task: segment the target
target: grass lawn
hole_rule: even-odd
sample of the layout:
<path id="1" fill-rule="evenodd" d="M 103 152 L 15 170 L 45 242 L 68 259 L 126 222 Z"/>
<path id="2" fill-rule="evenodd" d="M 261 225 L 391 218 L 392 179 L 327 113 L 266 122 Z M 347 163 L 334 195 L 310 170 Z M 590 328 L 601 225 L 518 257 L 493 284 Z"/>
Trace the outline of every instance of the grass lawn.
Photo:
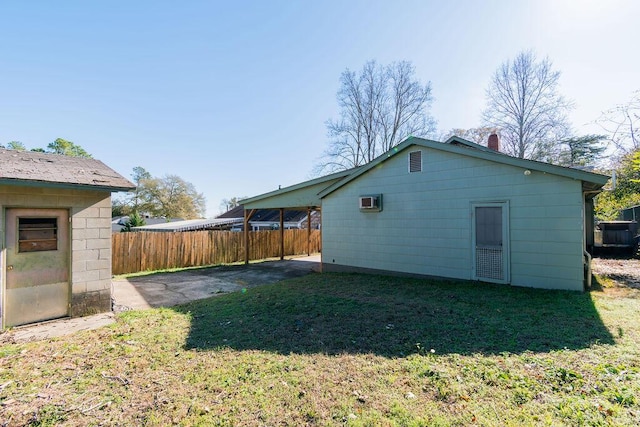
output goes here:
<path id="1" fill-rule="evenodd" d="M 265 425 L 269 426 L 334 425 L 461 425 L 515 426 L 530 425 L 640 425 L 640 291 L 579 293 L 546 291 L 494 285 L 342 274 L 314 274 L 304 277 L 172 308 L 121 313 L 113 326 L 43 342 L 0 345 L 0 425 Z"/>

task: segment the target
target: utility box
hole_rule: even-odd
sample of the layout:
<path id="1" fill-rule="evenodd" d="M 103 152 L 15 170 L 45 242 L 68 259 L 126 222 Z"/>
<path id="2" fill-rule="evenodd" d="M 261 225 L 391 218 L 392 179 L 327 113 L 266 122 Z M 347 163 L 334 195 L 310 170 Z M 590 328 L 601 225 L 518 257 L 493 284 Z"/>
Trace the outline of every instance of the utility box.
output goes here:
<path id="1" fill-rule="evenodd" d="M 594 235 L 595 248 L 618 248 L 618 249 L 635 251 L 638 241 L 638 223 L 635 221 L 601 221 L 596 224 Z"/>

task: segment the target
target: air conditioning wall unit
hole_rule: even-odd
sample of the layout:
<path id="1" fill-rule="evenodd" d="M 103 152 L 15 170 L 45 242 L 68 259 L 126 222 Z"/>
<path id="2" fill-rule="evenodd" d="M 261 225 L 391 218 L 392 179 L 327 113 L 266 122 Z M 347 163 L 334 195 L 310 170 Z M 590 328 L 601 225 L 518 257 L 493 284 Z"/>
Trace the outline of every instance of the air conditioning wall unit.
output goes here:
<path id="1" fill-rule="evenodd" d="M 359 197 L 359 209 L 364 212 L 380 212 L 382 209 L 382 194 L 377 194 L 373 195 L 364 195 Z"/>

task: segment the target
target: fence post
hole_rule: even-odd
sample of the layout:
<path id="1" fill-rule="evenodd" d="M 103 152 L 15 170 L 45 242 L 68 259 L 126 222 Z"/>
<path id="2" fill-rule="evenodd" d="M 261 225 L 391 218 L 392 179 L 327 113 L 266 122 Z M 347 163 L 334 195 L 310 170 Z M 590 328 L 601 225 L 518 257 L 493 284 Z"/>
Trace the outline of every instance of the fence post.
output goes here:
<path id="1" fill-rule="evenodd" d="M 280 207 L 280 220 L 279 224 L 280 232 L 280 260 L 284 260 L 284 209 Z"/>
<path id="2" fill-rule="evenodd" d="M 250 218 L 252 217 L 255 212 L 255 208 L 248 211 L 245 208 L 244 213 L 244 224 L 243 228 L 244 232 L 245 256 L 245 264 L 249 264 L 249 232 L 248 230 Z"/>
<path id="3" fill-rule="evenodd" d="M 311 250 L 311 208 L 307 207 L 307 226 L 308 224 L 307 231 L 307 255 L 310 256 Z"/>

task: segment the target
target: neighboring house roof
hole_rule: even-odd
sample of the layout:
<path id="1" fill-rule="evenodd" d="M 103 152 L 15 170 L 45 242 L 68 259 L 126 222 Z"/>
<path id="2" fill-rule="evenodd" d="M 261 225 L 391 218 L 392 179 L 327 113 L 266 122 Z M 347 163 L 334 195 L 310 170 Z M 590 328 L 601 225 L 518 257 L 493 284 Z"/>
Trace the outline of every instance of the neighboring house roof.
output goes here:
<path id="1" fill-rule="evenodd" d="M 0 184 L 23 185 L 37 185 L 73 188 L 84 187 L 91 189 L 99 189 L 111 191 L 127 191 L 135 188 L 135 185 L 100 161 L 95 159 L 36 152 L 0 149 Z"/>
<path id="2" fill-rule="evenodd" d="M 152 225 L 160 224 L 164 224 L 172 222 L 183 221 L 183 219 L 179 218 L 173 218 L 168 220 L 165 218 L 154 218 L 142 217 L 145 222 L 145 226 Z M 121 217 L 116 217 L 112 218 L 112 232 L 120 232 L 125 226 L 129 219 L 129 216 L 123 216 Z"/>
<path id="3" fill-rule="evenodd" d="M 608 176 L 578 169 L 554 165 L 547 163 L 513 157 L 458 137 L 452 137 L 444 143 L 415 137 L 410 137 L 391 150 L 358 169 L 343 179 L 332 184 L 320 192 L 319 196 L 323 198 L 394 156 L 413 146 L 423 147 L 463 155 L 518 167 L 529 170 L 552 174 L 582 181 L 583 191 L 599 191 L 608 180 Z"/>
<path id="4" fill-rule="evenodd" d="M 160 224 L 140 226 L 138 227 L 133 227 L 132 230 L 139 231 L 154 231 L 158 232 L 163 231 L 170 231 L 174 232 L 183 231 L 190 231 L 214 229 L 223 225 L 232 224 L 237 220 L 234 218 L 228 219 L 215 218 L 211 219 L 203 219 L 187 220 L 171 222 L 165 222 Z"/>
<path id="5" fill-rule="evenodd" d="M 244 209 L 243 205 L 238 205 L 224 213 L 217 216 L 216 218 L 244 218 Z"/>
<path id="6" fill-rule="evenodd" d="M 257 210 L 251 218 L 251 222 L 262 222 L 277 223 L 280 221 L 279 210 L 272 210 L 260 209 L 262 210 Z M 285 210 L 283 217 L 284 222 L 297 222 L 305 220 L 307 216 L 307 211 L 297 210 Z"/>
<path id="7" fill-rule="evenodd" d="M 445 141 L 444 144 L 458 145 L 463 147 L 472 148 L 487 152 L 494 153 L 498 153 L 498 152 L 485 146 L 475 143 L 454 135 Z M 410 137 L 406 140 L 413 138 L 415 137 Z M 415 138 L 418 139 L 423 139 L 421 138 Z M 437 142 L 436 140 L 432 142 Z M 503 154 L 505 153 L 500 153 Z"/>
<path id="8" fill-rule="evenodd" d="M 279 223 L 280 219 L 279 210 L 275 209 L 258 209 L 252 216 L 250 222 L 260 222 Z M 284 211 L 284 222 L 293 222 L 297 223 L 301 221 L 305 221 L 307 218 L 307 210 L 293 210 L 289 209 Z M 244 205 L 239 205 L 234 208 L 218 216 L 219 219 L 229 219 L 233 218 L 237 219 L 242 223 L 244 219 Z"/>

